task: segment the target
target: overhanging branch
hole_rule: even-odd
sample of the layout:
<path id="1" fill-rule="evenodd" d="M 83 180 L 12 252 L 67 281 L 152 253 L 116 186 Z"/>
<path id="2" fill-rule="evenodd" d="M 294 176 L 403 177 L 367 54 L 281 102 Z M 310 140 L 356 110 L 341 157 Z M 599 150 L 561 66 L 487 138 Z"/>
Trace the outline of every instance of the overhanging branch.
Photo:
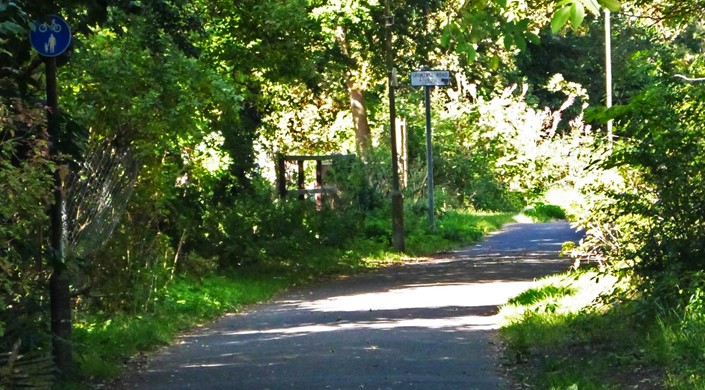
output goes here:
<path id="1" fill-rule="evenodd" d="M 674 77 L 677 77 L 682 79 L 686 81 L 693 82 L 703 82 L 705 81 L 705 77 L 695 78 L 688 77 L 680 74 L 675 74 Z"/>

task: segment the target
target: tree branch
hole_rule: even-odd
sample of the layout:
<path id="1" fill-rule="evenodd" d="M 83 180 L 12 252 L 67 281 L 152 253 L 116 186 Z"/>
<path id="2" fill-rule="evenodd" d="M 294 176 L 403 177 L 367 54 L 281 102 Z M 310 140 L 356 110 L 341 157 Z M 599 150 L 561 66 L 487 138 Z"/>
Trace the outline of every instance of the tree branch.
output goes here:
<path id="1" fill-rule="evenodd" d="M 686 81 L 693 82 L 705 82 L 705 77 L 695 78 L 688 77 L 680 74 L 675 74 L 674 77 L 677 77 L 682 79 Z"/>

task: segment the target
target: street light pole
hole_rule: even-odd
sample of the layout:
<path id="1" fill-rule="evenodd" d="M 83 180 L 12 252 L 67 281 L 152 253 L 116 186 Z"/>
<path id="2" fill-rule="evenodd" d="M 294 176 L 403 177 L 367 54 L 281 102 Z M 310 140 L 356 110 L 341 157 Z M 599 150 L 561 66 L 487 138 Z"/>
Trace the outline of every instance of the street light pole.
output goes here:
<path id="1" fill-rule="evenodd" d="M 389 106 L 390 116 L 390 130 L 392 169 L 392 191 L 391 195 L 392 229 L 392 241 L 394 248 L 397 252 L 403 252 L 405 249 L 404 230 L 403 207 L 403 198 L 400 189 L 400 180 L 397 145 L 396 122 L 395 95 L 395 89 L 397 86 L 396 74 L 393 64 L 392 39 L 392 27 L 394 23 L 393 15 L 391 14 L 389 0 L 386 0 L 385 5 L 386 16 L 385 17 L 386 63 L 388 71 Z"/>
<path id="2" fill-rule="evenodd" d="M 611 46 L 611 21 L 610 19 L 611 13 L 609 9 L 605 8 L 605 23 L 604 21 L 605 29 L 605 72 L 606 94 L 606 107 L 609 109 L 612 105 L 612 81 Z M 613 141 L 613 121 L 611 118 L 607 123 L 607 139 L 610 146 Z"/>

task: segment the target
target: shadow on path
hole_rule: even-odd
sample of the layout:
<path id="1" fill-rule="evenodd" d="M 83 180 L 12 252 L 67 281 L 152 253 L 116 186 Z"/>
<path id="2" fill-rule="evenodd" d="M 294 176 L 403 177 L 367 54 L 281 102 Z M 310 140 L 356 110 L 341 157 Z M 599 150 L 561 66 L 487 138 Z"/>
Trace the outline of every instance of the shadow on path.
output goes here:
<path id="1" fill-rule="evenodd" d="M 497 323 L 497 307 L 531 286 L 536 277 L 566 270 L 571 262 L 557 257 L 563 242 L 580 238 L 565 222 L 542 224 L 512 224 L 475 246 L 435 257 L 430 260 L 336 281 L 327 282 L 289 292 L 271 303 L 256 306 L 246 313 L 226 316 L 215 324 L 181 338 L 180 342 L 157 355 L 145 370 L 123 380 L 120 388 L 169 389 L 187 388 L 212 389 L 498 389 L 506 386 L 496 370 L 496 352 L 492 342 Z"/>

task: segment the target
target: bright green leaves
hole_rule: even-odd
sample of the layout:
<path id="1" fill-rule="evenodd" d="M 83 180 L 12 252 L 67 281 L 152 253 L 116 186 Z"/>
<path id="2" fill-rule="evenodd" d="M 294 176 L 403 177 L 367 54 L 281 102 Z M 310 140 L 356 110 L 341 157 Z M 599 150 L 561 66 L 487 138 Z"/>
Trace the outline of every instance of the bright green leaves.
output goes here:
<path id="1" fill-rule="evenodd" d="M 582 23 L 586 15 L 586 11 L 595 15 L 599 15 L 601 8 L 605 8 L 611 11 L 618 11 L 621 6 L 619 0 L 562 0 L 556 4 L 556 9 L 551 20 L 551 29 L 555 34 L 568 24 L 573 30 L 577 30 Z"/>
<path id="2" fill-rule="evenodd" d="M 469 62 L 477 61 L 479 47 L 494 46 L 498 50 L 497 46 L 503 47 L 504 50 L 510 51 L 514 49 L 525 50 L 529 43 L 537 44 L 540 38 L 532 30 L 531 21 L 528 17 L 519 19 L 515 16 L 504 15 L 502 10 L 491 10 L 466 8 L 464 12 L 462 19 L 458 21 L 452 21 L 447 24 L 442 33 L 440 43 L 444 47 L 455 46 L 456 51 L 460 54 Z M 498 3 L 507 3 L 500 0 Z"/>
<path id="3" fill-rule="evenodd" d="M 478 10 L 466 9 L 461 20 L 457 21 L 449 21 L 443 31 L 440 44 L 445 47 L 455 46 L 455 50 L 469 62 L 474 62 L 477 58 L 477 45 L 490 37 L 499 35 L 498 26 L 495 17 L 485 10 Z"/>
<path id="4" fill-rule="evenodd" d="M 584 19 L 585 15 L 585 8 L 582 2 L 575 2 L 571 7 L 571 15 L 570 22 L 574 29 L 581 25 Z"/>
<path id="5" fill-rule="evenodd" d="M 554 33 L 556 33 L 562 29 L 565 25 L 570 17 L 571 13 L 571 7 L 562 7 L 555 12 L 551 21 L 551 28 Z"/>
<path id="6" fill-rule="evenodd" d="M 453 41 L 460 37 L 463 33 L 458 24 L 454 23 L 448 23 L 442 31 L 441 40 L 440 42 L 442 47 L 448 47 L 451 43 Z"/>
<path id="7" fill-rule="evenodd" d="M 476 45 L 488 36 L 493 29 L 492 21 L 488 13 L 483 11 L 477 12 L 466 12 L 460 23 L 453 22 L 449 22 L 444 29 L 441 38 L 441 46 L 448 47 L 454 43 L 456 51 L 464 56 L 468 62 L 474 62 L 477 57 Z"/>

